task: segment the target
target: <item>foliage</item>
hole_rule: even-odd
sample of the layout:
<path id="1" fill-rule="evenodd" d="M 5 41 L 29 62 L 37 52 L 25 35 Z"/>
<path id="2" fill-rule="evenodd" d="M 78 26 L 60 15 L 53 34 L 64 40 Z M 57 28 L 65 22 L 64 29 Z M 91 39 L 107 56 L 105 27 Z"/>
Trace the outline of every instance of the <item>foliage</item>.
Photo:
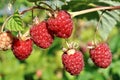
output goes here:
<path id="1" fill-rule="evenodd" d="M 23 24 L 22 20 L 19 15 L 18 11 L 16 11 L 12 17 L 10 15 L 10 18 L 7 23 L 6 26 L 7 29 L 11 31 L 22 31 L 23 29 Z"/>
<path id="2" fill-rule="evenodd" d="M 24 61 L 20 61 L 15 58 L 11 50 L 5 51 L 0 51 L 0 80 L 99 80 L 119 80 L 120 78 L 120 74 L 119 70 L 120 64 L 120 35 L 119 37 L 120 31 L 120 10 L 113 10 L 111 11 L 107 10 L 103 15 L 99 25 L 98 26 L 98 30 L 97 39 L 100 39 L 107 40 L 110 46 L 111 50 L 113 54 L 113 59 L 112 63 L 110 67 L 106 69 L 101 69 L 96 67 L 89 58 L 89 51 L 84 52 L 85 67 L 83 71 L 77 76 L 71 76 L 70 74 L 63 70 L 62 62 L 61 61 L 62 49 L 65 45 L 65 41 L 64 39 L 60 39 L 56 37 L 54 42 L 50 48 L 46 50 L 38 48 L 38 47 L 34 45 L 33 51 L 31 56 L 27 59 Z M 33 17 L 37 16 L 39 17 L 41 21 L 47 17 L 46 12 L 45 10 L 41 10 L 35 9 L 34 11 L 34 15 L 32 16 L 30 11 L 25 13 L 21 16 L 18 12 L 14 12 L 18 9 L 19 13 L 20 12 L 34 5 L 33 2 L 38 1 L 40 0 L 11 0 L 10 2 L 7 0 L 1 0 L 0 11 L 0 26 L 3 26 L 2 25 L 8 16 L 12 15 L 5 26 L 6 29 L 13 31 L 22 31 L 26 31 L 29 27 L 26 28 L 25 26 L 29 26 L 33 24 L 32 23 Z M 73 18 L 74 23 L 75 27 L 74 31 L 71 36 L 68 40 L 68 42 L 72 41 L 76 41 L 80 44 L 85 44 L 88 42 L 93 40 L 95 32 L 93 31 L 96 29 L 98 21 L 102 12 L 103 11 L 96 11 L 98 12 L 93 12 L 80 15 L 77 16 Z M 47 0 L 43 2 L 45 2 L 49 5 L 54 9 L 56 9 L 56 6 L 61 9 L 68 10 L 66 11 L 72 12 L 79 11 L 96 7 L 103 6 L 116 6 L 120 5 L 120 1 L 118 0 L 51 0 Z M 13 5 L 11 9 L 12 10 L 8 10 L 8 3 L 10 3 Z M 42 72 L 42 76 L 37 74 L 38 71 Z"/>

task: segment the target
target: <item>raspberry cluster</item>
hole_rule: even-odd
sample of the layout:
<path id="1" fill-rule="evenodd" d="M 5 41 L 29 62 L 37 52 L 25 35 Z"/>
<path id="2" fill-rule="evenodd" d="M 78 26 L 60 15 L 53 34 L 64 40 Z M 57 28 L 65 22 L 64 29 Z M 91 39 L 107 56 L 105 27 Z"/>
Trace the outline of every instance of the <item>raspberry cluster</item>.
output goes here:
<path id="1" fill-rule="evenodd" d="M 53 42 L 54 40 L 54 36 L 56 36 L 62 38 L 69 38 L 71 35 L 73 28 L 73 23 L 70 15 L 67 11 L 61 10 L 60 11 L 56 11 L 53 16 L 52 16 L 46 21 L 39 22 L 35 24 L 31 27 L 30 32 L 31 37 L 35 44 L 41 48 L 49 48 Z"/>
<path id="2" fill-rule="evenodd" d="M 50 47 L 54 41 L 54 37 L 64 38 L 65 39 L 70 37 L 72 33 L 73 29 L 73 23 L 72 19 L 70 15 L 67 11 L 63 10 L 58 10 L 60 11 L 55 11 L 48 19 L 40 22 L 38 20 L 35 24 L 34 23 L 30 29 L 30 37 L 26 36 L 22 36 L 14 37 L 13 36 L 10 32 L 0 32 L 0 50 L 6 50 L 11 49 L 16 58 L 20 60 L 24 60 L 28 58 L 30 55 L 32 51 L 32 47 L 33 43 L 37 46 L 41 48 L 45 49 Z M 83 70 L 84 66 L 84 61 L 82 52 L 72 47 L 71 49 L 70 47 L 64 51 L 62 57 L 62 61 L 64 69 L 72 75 L 79 75 L 82 70 Z M 96 45 L 94 44 L 90 44 L 90 46 L 95 46 L 89 50 L 90 56 L 95 65 L 101 68 L 106 68 L 111 64 L 112 60 L 112 54 L 108 45 L 104 42 Z M 87 49 L 88 48 L 85 48 L 83 52 Z"/>
<path id="3" fill-rule="evenodd" d="M 24 59 L 28 58 L 32 51 L 32 47 L 33 43 L 37 45 L 39 47 L 44 49 L 49 48 L 52 44 L 54 40 L 54 36 L 56 36 L 62 38 L 69 38 L 71 36 L 73 28 L 73 24 L 70 14 L 66 11 L 62 10 L 58 10 L 53 13 L 55 14 L 51 16 L 47 19 L 49 20 L 38 22 L 40 21 L 35 22 L 30 29 L 30 37 L 28 38 L 27 36 L 23 36 L 19 35 L 18 37 L 12 37 L 14 36 L 10 33 L 6 32 L 1 32 L 0 35 L 0 50 L 5 50 L 12 49 L 13 53 L 17 59 L 22 60 L 26 60 Z"/>

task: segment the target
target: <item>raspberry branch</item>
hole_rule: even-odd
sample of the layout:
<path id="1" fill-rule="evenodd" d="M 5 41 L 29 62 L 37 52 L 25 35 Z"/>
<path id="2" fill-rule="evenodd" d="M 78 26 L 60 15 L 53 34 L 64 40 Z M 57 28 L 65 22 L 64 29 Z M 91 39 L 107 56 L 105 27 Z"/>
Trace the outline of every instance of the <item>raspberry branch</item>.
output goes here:
<path id="1" fill-rule="evenodd" d="M 70 13 L 72 17 L 78 16 L 79 15 L 88 13 L 101 10 L 110 10 L 108 11 L 120 9 L 120 6 L 111 6 L 107 7 L 101 6 L 99 7 L 93 8 L 79 11 L 73 12 L 68 12 Z"/>
<path id="2" fill-rule="evenodd" d="M 43 6 L 34 6 L 29 8 L 25 10 L 24 10 L 21 12 L 20 13 L 21 15 L 25 13 L 34 9 L 40 9 L 47 10 L 51 12 L 52 12 L 51 9 L 42 7 Z"/>
<path id="3" fill-rule="evenodd" d="M 68 12 L 70 13 L 72 17 L 78 16 L 79 15 L 88 13 L 101 10 L 110 10 L 108 11 L 120 9 L 120 6 L 99 6 L 99 7 L 88 9 L 74 12 Z M 36 9 L 40 9 L 47 10 L 51 12 L 53 12 L 53 11 L 49 5 L 48 7 L 50 8 L 46 8 L 38 5 L 36 6 L 34 6 L 25 10 L 19 13 L 21 14 L 21 15 L 31 10 Z M 46 5 L 45 3 L 41 3 L 41 4 L 45 4 Z"/>

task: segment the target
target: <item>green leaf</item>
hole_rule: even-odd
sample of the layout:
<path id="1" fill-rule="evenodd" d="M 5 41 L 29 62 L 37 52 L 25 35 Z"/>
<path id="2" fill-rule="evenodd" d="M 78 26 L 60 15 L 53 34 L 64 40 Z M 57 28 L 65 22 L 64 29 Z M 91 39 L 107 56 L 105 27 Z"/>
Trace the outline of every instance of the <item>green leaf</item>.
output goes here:
<path id="1" fill-rule="evenodd" d="M 120 1 L 120 0 L 115 0 L 117 1 L 113 0 L 111 1 L 103 0 L 98 1 L 101 2 L 108 4 L 112 6 L 119 6 L 120 4 L 118 1 Z"/>
<path id="2" fill-rule="evenodd" d="M 6 25 L 6 28 L 11 31 L 23 31 L 23 23 L 21 17 L 20 17 L 18 12 L 19 11 L 15 12 L 13 16 L 9 19 Z"/>
<path id="3" fill-rule="evenodd" d="M 119 13 L 120 15 L 120 11 L 119 10 L 115 10 L 113 11 L 108 11 L 105 13 L 104 14 L 102 18 L 101 23 L 99 26 L 99 30 L 98 31 L 100 35 L 103 39 L 104 40 L 106 40 L 109 35 L 109 34 L 112 30 L 114 26 L 115 28 L 115 26 L 119 20 L 120 18 Z M 100 0 L 100 2 L 102 2 L 111 6 L 119 6 L 120 4 L 119 2 L 111 1 Z M 101 11 L 98 11 L 99 16 L 101 13 Z"/>
<path id="4" fill-rule="evenodd" d="M 109 35 L 110 31 L 111 32 L 113 28 L 113 26 L 114 28 L 117 23 L 118 20 L 119 22 L 119 16 L 117 12 L 115 11 L 107 11 L 107 12 L 103 14 L 101 21 L 100 25 L 99 23 L 98 31 L 100 35 L 103 39 L 104 40 L 106 40 Z M 101 11 L 98 11 L 99 15 L 101 14 Z"/>
<path id="5" fill-rule="evenodd" d="M 119 13 L 120 15 L 120 11 L 119 10 L 115 10 L 113 11 L 108 11 L 105 13 L 104 14 L 102 18 L 101 23 L 99 27 L 99 32 L 101 37 L 105 40 L 106 40 L 109 35 L 109 34 L 112 30 L 114 26 L 115 28 L 115 26 L 119 20 L 120 18 Z M 106 3 L 107 4 L 111 6 L 116 6 L 120 5 L 120 3 L 119 2 L 111 1 L 107 1 L 101 0 L 100 2 Z M 99 16 L 101 14 L 100 10 L 99 12 L 98 10 Z"/>

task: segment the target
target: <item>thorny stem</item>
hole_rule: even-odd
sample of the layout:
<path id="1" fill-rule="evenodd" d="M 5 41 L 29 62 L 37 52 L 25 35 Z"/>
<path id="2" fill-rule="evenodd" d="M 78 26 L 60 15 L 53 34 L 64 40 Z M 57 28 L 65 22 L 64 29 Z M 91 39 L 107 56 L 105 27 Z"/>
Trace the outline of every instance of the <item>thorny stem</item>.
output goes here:
<path id="1" fill-rule="evenodd" d="M 101 10 L 115 10 L 120 9 L 120 6 L 110 6 L 108 7 L 102 6 L 94 8 L 93 8 L 80 11 L 72 12 L 68 12 L 70 13 L 72 17 L 78 16 L 79 15 L 88 13 Z"/>

